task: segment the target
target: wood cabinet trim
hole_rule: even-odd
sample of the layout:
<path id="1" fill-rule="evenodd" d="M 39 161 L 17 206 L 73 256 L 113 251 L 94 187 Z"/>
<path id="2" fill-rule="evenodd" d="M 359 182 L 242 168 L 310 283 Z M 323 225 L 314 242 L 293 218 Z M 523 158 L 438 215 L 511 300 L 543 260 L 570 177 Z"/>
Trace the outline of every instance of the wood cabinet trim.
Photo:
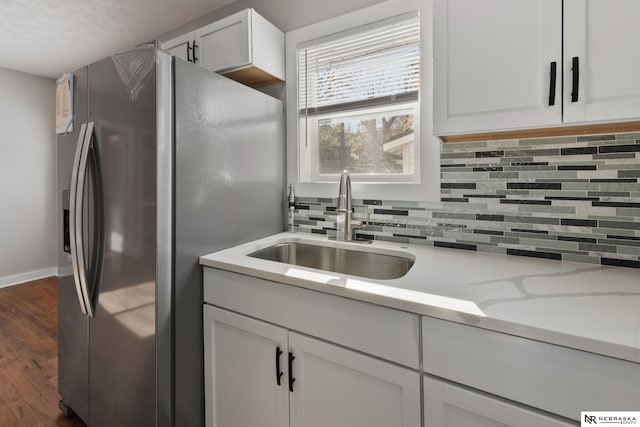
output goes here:
<path id="1" fill-rule="evenodd" d="M 633 132 L 640 131 L 640 121 L 632 121 L 630 122 L 622 122 L 591 124 L 563 126 L 547 128 L 527 129 L 475 133 L 455 135 L 440 135 L 439 138 L 445 143 L 467 142 L 497 140 L 536 138 L 579 135 L 602 134 Z"/>
<path id="2" fill-rule="evenodd" d="M 226 77 L 254 88 L 261 87 L 281 82 L 281 80 L 274 76 L 252 65 L 248 67 L 234 70 L 223 73 Z"/>

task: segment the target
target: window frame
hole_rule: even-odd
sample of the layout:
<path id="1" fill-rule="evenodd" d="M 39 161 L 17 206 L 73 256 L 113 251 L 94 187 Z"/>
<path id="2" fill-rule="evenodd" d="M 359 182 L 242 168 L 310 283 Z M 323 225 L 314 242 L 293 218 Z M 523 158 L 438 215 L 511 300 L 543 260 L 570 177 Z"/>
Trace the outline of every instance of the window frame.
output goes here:
<path id="1" fill-rule="evenodd" d="M 420 141 L 420 127 L 419 123 L 420 111 L 419 101 L 409 102 L 385 105 L 360 109 L 345 110 L 340 112 L 331 112 L 309 116 L 300 116 L 298 143 L 299 153 L 299 167 L 298 174 L 299 182 L 320 183 L 337 183 L 340 179 L 340 174 L 322 174 L 319 170 L 319 155 L 318 124 L 323 119 L 339 119 L 344 117 L 363 116 L 376 116 L 386 112 L 402 111 L 412 110 L 412 114 L 419 120 L 414 121 L 414 141 Z M 384 174 L 378 173 L 366 174 L 351 172 L 352 182 L 375 183 L 414 183 L 420 181 L 420 144 L 414 143 L 414 172 L 410 174 Z M 303 136 L 306 140 L 307 144 L 300 143 Z"/>
<path id="2" fill-rule="evenodd" d="M 309 160 L 298 143 L 299 132 L 298 103 L 297 47 L 304 43 L 340 32 L 371 24 L 398 15 L 418 11 L 420 18 L 421 80 L 419 102 L 419 118 L 413 127 L 418 129 L 419 135 L 415 140 L 416 148 L 416 170 L 419 171 L 420 181 L 406 182 L 394 182 L 374 180 L 369 182 L 352 182 L 353 196 L 358 199 L 369 199 L 423 201 L 439 201 L 440 163 L 440 141 L 432 134 L 433 67 L 432 40 L 432 0 L 388 0 L 383 2 L 286 33 L 285 39 L 286 51 L 286 144 L 287 182 L 295 185 L 297 196 L 309 197 L 334 198 L 337 193 L 337 182 L 311 182 L 302 178 L 299 173 L 304 162 Z"/>

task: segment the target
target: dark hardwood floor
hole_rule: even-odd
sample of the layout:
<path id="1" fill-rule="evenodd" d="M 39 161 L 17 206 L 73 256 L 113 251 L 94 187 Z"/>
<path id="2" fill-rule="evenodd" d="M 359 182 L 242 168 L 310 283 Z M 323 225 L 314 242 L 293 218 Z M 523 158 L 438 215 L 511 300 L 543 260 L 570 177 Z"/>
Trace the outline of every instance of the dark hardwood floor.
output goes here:
<path id="1" fill-rule="evenodd" d="M 68 418 L 61 415 L 58 409 L 57 376 L 57 279 L 53 277 L 0 289 L 0 427 L 27 426 L 56 426 L 85 427 L 84 423 L 76 416 Z"/>

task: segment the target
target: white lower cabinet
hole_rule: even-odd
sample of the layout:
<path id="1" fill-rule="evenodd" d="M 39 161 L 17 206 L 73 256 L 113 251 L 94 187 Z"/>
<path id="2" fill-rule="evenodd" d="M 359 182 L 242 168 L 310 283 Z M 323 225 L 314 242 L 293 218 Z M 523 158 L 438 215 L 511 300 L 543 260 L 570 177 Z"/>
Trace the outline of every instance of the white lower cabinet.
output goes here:
<path id="1" fill-rule="evenodd" d="M 221 309 L 204 305 L 206 425 L 218 427 L 268 427 L 273 426 L 310 427 L 420 427 L 420 376 L 417 372 L 275 326 Z"/>
<path id="2" fill-rule="evenodd" d="M 424 405 L 425 427 L 563 427 L 569 427 L 576 426 L 576 424 L 557 419 L 541 413 L 533 411 L 507 401 L 476 392 L 431 378 L 425 376 L 424 383 Z"/>
<path id="3" fill-rule="evenodd" d="M 286 371 L 287 330 L 220 309 L 205 305 L 204 310 L 205 394 L 205 417 L 207 426 L 226 427 L 249 427 L 253 426 L 276 427 L 285 427 L 289 425 L 289 401 L 286 372 L 280 378 L 280 386 L 276 380 L 276 351 L 280 349 L 279 359 L 281 371 Z"/>
<path id="4" fill-rule="evenodd" d="M 420 427 L 420 404 L 419 373 L 384 362 L 364 355 L 291 332 L 289 332 L 289 349 L 295 357 L 292 370 L 295 380 L 290 398 L 291 418 L 291 427 Z"/>

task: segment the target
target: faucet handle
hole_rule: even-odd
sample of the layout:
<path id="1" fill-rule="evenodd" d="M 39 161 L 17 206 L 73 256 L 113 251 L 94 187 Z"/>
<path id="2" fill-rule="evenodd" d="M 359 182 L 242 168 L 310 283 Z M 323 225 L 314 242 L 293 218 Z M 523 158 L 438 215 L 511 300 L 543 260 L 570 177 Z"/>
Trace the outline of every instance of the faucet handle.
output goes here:
<path id="1" fill-rule="evenodd" d="M 359 238 L 356 235 L 356 230 L 365 230 L 369 223 L 370 211 L 367 216 L 367 220 L 365 221 L 352 220 L 351 225 L 352 241 L 357 241 L 363 243 L 371 243 L 371 240 L 367 239 Z"/>
<path id="2" fill-rule="evenodd" d="M 365 222 L 363 227 L 367 227 L 369 225 L 371 216 L 372 215 L 372 211 L 370 210 L 368 210 L 367 214 L 367 218 Z"/>
<path id="3" fill-rule="evenodd" d="M 365 221 L 359 220 L 352 220 L 351 224 L 353 229 L 365 229 L 369 225 L 372 212 L 369 210 L 367 213 L 367 217 Z"/>
<path id="4" fill-rule="evenodd" d="M 359 220 L 352 220 L 351 223 L 353 229 L 362 229 L 366 228 L 369 224 L 370 220 L 371 212 L 370 210 L 367 214 L 367 218 L 365 221 Z"/>
<path id="5" fill-rule="evenodd" d="M 362 221 L 352 220 L 351 223 L 351 237 L 352 241 L 353 241 L 357 240 L 356 235 L 356 230 L 360 230 L 366 228 L 366 224 L 365 226 Z"/>

